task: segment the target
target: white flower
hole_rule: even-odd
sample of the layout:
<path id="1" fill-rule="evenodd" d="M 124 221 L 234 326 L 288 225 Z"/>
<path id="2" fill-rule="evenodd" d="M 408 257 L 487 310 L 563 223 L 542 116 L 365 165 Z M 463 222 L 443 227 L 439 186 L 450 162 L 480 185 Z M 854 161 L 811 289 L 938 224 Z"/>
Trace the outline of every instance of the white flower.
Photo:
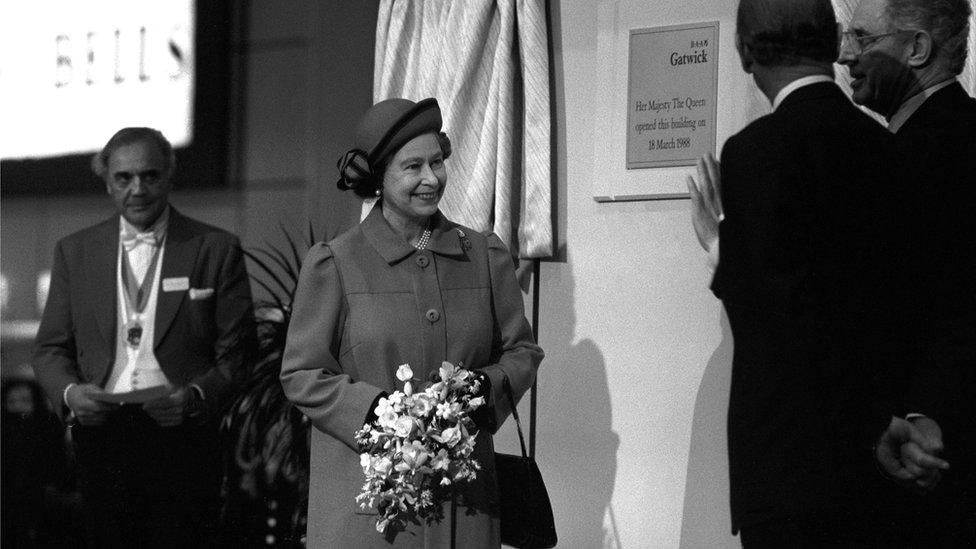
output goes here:
<path id="1" fill-rule="evenodd" d="M 461 440 L 462 436 L 460 430 L 456 427 L 448 427 L 450 428 L 444 429 L 440 435 L 434 435 L 433 438 L 449 447 L 453 447 Z"/>
<path id="2" fill-rule="evenodd" d="M 441 448 L 431 461 L 431 467 L 436 470 L 440 470 L 447 471 L 450 464 L 450 461 L 447 450 Z"/>
<path id="3" fill-rule="evenodd" d="M 475 410 L 481 406 L 484 405 L 485 401 L 484 397 L 480 396 L 475 398 L 470 399 L 468 402 L 469 407 L 473 410 Z"/>
<path id="4" fill-rule="evenodd" d="M 398 417 L 396 413 L 391 410 L 389 410 L 378 416 L 377 422 L 379 426 L 385 429 L 395 429 L 395 423 Z"/>
<path id="5" fill-rule="evenodd" d="M 360 455 L 360 463 L 363 469 L 365 474 L 368 474 L 369 470 L 370 462 L 370 454 L 365 452 Z"/>
<path id="6" fill-rule="evenodd" d="M 416 398 L 413 403 L 412 414 L 416 417 L 426 417 L 431 411 L 433 409 L 433 405 L 430 400 L 425 394 L 421 394 L 420 398 Z"/>
<path id="7" fill-rule="evenodd" d="M 407 381 L 413 378 L 413 372 L 409 364 L 401 364 L 398 368 L 396 373 L 396 377 L 401 381 Z"/>
<path id="8" fill-rule="evenodd" d="M 401 438 L 405 438 L 409 436 L 414 426 L 414 419 L 408 416 L 401 416 L 395 420 L 393 428 L 396 435 Z"/>
<path id="9" fill-rule="evenodd" d="M 382 397 L 378 400 L 377 405 L 374 409 L 374 413 L 377 417 L 381 416 L 391 410 L 391 404 L 389 399 L 385 397 Z"/>
<path id="10" fill-rule="evenodd" d="M 397 470 L 402 471 L 415 471 L 424 466 L 430 457 L 423 444 L 419 441 L 414 441 L 411 443 L 403 446 L 402 457 L 403 461 L 396 466 Z"/>
<path id="11" fill-rule="evenodd" d="M 372 463 L 372 468 L 374 472 L 385 478 L 389 475 L 393 467 L 392 461 L 387 456 L 381 456 L 381 457 L 374 459 Z"/>
<path id="12" fill-rule="evenodd" d="M 455 366 L 449 362 L 443 361 L 441 366 L 439 369 L 440 380 L 447 382 L 453 376 L 456 370 Z"/>
<path id="13" fill-rule="evenodd" d="M 448 403 L 441 402 L 437 404 L 437 410 L 436 415 L 446 420 L 453 420 L 453 413 L 452 406 Z"/>

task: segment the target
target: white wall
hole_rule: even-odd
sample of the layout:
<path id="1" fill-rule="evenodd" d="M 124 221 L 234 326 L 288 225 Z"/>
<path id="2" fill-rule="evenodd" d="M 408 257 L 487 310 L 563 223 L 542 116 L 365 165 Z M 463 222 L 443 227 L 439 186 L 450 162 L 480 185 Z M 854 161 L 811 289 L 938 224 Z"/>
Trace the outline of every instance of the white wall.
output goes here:
<path id="1" fill-rule="evenodd" d="M 717 141 L 720 145 L 753 115 L 756 91 L 739 67 L 733 45 L 735 0 L 689 0 L 678 2 L 551 0 L 554 53 L 556 161 L 559 232 L 564 258 L 541 265 L 540 343 L 548 355 L 540 370 L 537 457 L 552 494 L 561 547 L 662 548 L 738 547 L 738 540 L 730 535 L 725 426 L 732 344 L 719 301 L 707 290 L 711 275 L 689 222 L 689 200 L 600 204 L 592 201 L 592 178 L 619 176 L 620 159 L 594 158 L 594 140 L 608 137 L 594 133 L 602 86 L 594 77 L 607 62 L 618 66 L 622 86 L 626 83 L 626 55 L 599 55 L 598 37 L 614 30 L 607 25 L 607 13 L 612 14 L 619 33 L 635 28 L 720 20 L 719 85 Z M 683 170 L 646 170 L 648 178 L 682 177 Z"/>

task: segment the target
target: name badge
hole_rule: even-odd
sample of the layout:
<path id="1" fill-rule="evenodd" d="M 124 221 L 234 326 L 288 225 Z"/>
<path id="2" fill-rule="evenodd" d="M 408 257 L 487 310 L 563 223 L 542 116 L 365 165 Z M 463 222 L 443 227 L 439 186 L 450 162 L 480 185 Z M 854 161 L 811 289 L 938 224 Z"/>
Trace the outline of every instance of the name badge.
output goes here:
<path id="1" fill-rule="evenodd" d="M 175 277 L 173 278 L 165 278 L 162 282 L 162 290 L 166 292 L 185 291 L 189 289 L 189 281 L 188 277 Z"/>

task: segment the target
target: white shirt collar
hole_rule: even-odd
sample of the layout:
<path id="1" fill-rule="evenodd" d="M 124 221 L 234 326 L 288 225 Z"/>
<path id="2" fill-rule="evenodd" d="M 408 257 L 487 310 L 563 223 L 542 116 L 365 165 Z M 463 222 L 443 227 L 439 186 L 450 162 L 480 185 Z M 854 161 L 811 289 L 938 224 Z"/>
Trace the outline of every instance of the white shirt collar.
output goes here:
<path id="1" fill-rule="evenodd" d="M 802 87 L 813 84 L 824 82 L 834 82 L 832 77 L 825 75 L 813 75 L 799 78 L 791 82 L 779 91 L 773 100 L 772 107 L 774 112 L 789 94 Z"/>
<path id="2" fill-rule="evenodd" d="M 133 235 L 143 233 L 154 233 L 159 240 L 166 234 L 170 214 L 170 206 L 167 204 L 163 212 L 151 227 L 144 231 L 140 230 L 126 220 L 124 216 L 120 216 L 120 235 L 130 234 Z"/>
<path id="3" fill-rule="evenodd" d="M 891 133 L 896 133 L 904 124 L 918 109 L 925 101 L 935 93 L 957 81 L 954 77 L 932 86 L 913 96 L 901 104 L 901 105 L 895 113 L 889 120 L 888 129 Z"/>

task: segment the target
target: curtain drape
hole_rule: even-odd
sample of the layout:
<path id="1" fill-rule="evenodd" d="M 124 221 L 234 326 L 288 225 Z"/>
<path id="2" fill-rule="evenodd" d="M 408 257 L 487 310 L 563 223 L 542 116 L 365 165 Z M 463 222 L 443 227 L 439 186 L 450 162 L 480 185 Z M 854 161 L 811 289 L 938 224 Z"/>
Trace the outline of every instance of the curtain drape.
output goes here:
<path id="1" fill-rule="evenodd" d="M 549 66 L 545 0 L 382 0 L 379 7 L 374 68 L 374 102 L 396 96 L 416 100 L 436 96 L 442 109 L 445 129 L 452 141 L 453 154 L 447 165 L 449 182 L 440 206 L 448 217 L 478 230 L 493 230 L 525 259 L 552 255 Z"/>

